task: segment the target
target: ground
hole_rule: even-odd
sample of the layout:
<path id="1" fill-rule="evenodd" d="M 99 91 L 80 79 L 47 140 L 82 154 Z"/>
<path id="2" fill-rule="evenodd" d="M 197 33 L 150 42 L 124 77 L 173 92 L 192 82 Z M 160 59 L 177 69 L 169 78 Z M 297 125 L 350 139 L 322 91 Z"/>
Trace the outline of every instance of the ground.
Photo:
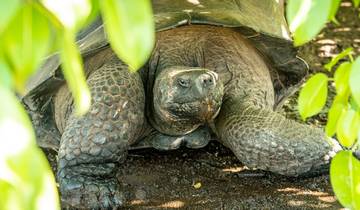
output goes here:
<path id="1" fill-rule="evenodd" d="M 184 149 L 168 152 L 161 152 L 153 150 L 142 150 L 130 152 L 129 157 L 125 164 L 118 172 L 118 177 L 124 189 L 128 191 L 129 200 L 124 209 L 165 209 L 169 208 L 202 209 L 340 209 L 341 205 L 337 201 L 331 188 L 328 175 L 311 178 L 288 178 L 257 170 L 249 170 L 240 163 L 228 149 L 216 142 L 211 142 L 205 149 L 195 150 Z M 321 66 L 329 61 L 331 57 L 350 46 L 355 47 L 355 53 L 358 54 L 360 42 L 360 22 L 358 18 L 358 10 L 351 7 L 351 3 L 343 2 L 337 18 L 341 25 L 329 24 L 314 41 L 300 48 L 300 54 L 309 64 L 312 72 L 324 71 Z M 299 119 L 296 108 L 296 95 L 285 104 L 283 111 L 289 118 Z M 317 126 L 323 126 L 326 119 L 326 112 L 305 122 Z M 47 153 L 51 163 L 55 162 L 54 153 Z"/>

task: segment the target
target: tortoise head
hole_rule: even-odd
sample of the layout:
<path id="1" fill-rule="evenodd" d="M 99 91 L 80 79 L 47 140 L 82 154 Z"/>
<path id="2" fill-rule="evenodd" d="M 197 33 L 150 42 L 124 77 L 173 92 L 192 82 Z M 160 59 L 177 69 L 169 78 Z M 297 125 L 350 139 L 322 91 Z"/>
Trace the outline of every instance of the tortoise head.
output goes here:
<path id="1" fill-rule="evenodd" d="M 153 125 L 161 132 L 170 135 L 182 135 L 193 131 L 199 126 L 211 121 L 216 117 L 219 112 L 222 103 L 223 91 L 224 87 L 218 76 L 215 72 L 202 68 L 178 67 L 171 67 L 162 71 L 156 78 L 153 91 Z"/>

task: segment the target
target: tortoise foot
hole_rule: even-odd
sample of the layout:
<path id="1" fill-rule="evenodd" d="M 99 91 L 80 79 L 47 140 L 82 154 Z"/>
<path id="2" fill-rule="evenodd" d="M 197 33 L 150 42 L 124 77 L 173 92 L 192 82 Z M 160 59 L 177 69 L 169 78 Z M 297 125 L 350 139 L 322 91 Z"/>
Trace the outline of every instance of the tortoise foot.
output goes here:
<path id="1" fill-rule="evenodd" d="M 70 179 L 65 178 L 62 181 L 60 190 L 62 195 L 62 206 L 66 208 L 89 209 L 116 209 L 124 205 L 125 198 L 124 193 L 120 192 L 119 187 L 118 181 L 114 178 L 110 179 L 96 179 L 92 177 L 78 176 L 80 177 L 74 177 Z"/>

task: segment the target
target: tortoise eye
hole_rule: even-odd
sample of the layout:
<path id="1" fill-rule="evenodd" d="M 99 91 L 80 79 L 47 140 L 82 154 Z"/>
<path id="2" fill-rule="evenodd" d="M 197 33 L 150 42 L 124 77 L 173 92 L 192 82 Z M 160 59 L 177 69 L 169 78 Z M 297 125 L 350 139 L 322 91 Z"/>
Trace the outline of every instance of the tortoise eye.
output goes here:
<path id="1" fill-rule="evenodd" d="M 182 78 L 179 78 L 178 80 L 178 84 L 182 87 L 187 88 L 190 86 L 190 81 Z"/>

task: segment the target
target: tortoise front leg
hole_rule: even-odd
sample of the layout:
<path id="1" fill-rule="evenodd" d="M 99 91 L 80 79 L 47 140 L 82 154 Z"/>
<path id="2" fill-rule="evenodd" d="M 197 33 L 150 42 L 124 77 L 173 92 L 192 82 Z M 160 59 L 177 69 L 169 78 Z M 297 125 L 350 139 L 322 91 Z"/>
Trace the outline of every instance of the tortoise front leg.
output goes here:
<path id="1" fill-rule="evenodd" d="M 142 83 L 139 74 L 129 72 L 127 66 L 123 65 L 119 60 L 113 60 L 94 72 L 89 78 L 88 83 L 92 93 L 92 104 L 89 113 L 79 118 L 72 115 L 67 123 L 61 139 L 61 144 L 59 152 L 58 173 L 58 178 L 63 205 L 77 208 L 96 209 L 112 208 L 123 205 L 124 200 L 124 195 L 120 191 L 119 184 L 116 178 L 116 166 L 121 162 L 125 160 L 129 145 L 135 141 L 140 134 L 144 120 L 144 92 Z"/>
<path id="2" fill-rule="evenodd" d="M 327 138 L 322 130 L 290 120 L 271 110 L 248 105 L 246 106 L 242 104 L 228 101 L 224 103 L 225 108 L 223 107 L 216 122 L 217 131 L 221 141 L 232 150 L 241 162 L 250 167 L 265 170 L 284 175 L 291 176 L 314 175 L 328 169 L 330 158 L 341 148 L 337 143 Z"/>

